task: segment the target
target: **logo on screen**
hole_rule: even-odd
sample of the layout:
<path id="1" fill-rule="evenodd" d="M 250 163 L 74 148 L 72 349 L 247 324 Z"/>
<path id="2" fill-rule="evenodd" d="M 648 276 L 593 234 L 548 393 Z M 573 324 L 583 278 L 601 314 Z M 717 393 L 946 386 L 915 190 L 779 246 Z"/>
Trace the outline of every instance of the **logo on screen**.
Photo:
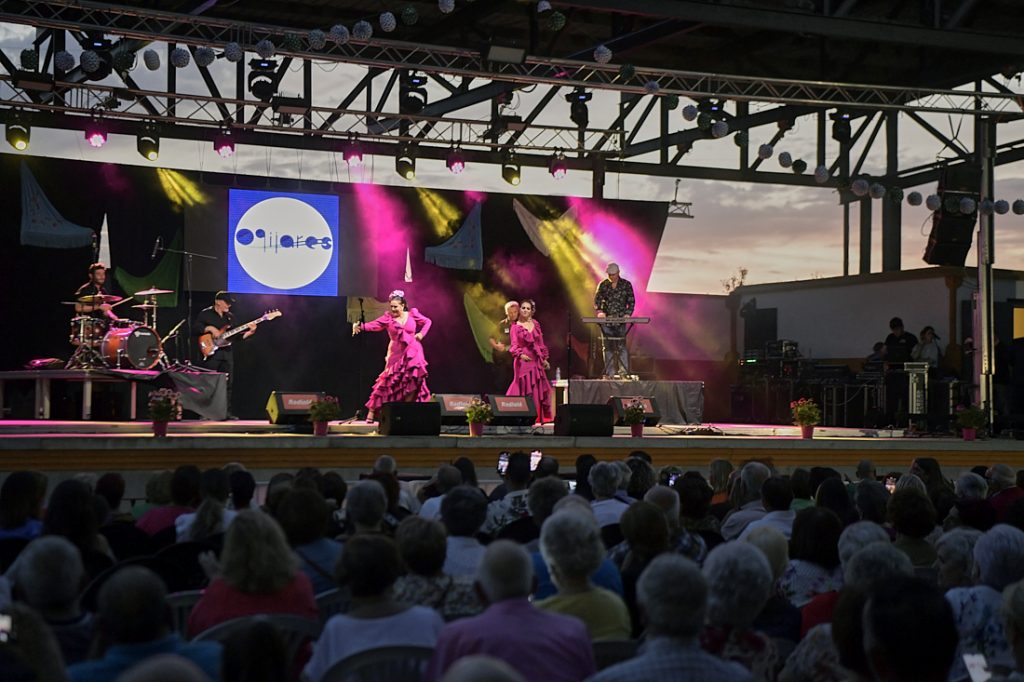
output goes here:
<path id="1" fill-rule="evenodd" d="M 242 190 L 230 190 L 230 237 L 229 288 L 234 291 L 250 293 L 283 293 L 334 296 L 337 291 L 337 264 L 338 202 L 337 196 L 295 194 Z"/>

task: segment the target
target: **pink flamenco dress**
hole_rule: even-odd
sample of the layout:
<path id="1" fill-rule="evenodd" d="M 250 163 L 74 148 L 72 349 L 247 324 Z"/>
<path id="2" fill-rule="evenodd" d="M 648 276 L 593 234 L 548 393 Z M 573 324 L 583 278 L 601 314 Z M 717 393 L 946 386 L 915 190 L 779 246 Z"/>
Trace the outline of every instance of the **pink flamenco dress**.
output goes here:
<path id="1" fill-rule="evenodd" d="M 394 402 L 428 402 L 432 396 L 426 382 L 428 374 L 426 361 L 421 341 L 414 337 L 418 333 L 425 337 L 431 326 L 431 320 L 412 307 L 404 324 L 387 314 L 362 325 L 362 331 L 376 332 L 386 330 L 390 338 L 384 369 L 374 384 L 366 407 L 377 416 L 383 403 Z"/>
<path id="2" fill-rule="evenodd" d="M 518 323 L 512 325 L 510 330 L 511 342 L 510 352 L 514 359 L 514 378 L 505 395 L 532 396 L 538 412 L 538 419 L 541 423 L 553 420 L 552 409 L 552 389 L 542 362 L 549 360 L 549 351 L 544 341 L 542 329 L 538 321 L 534 320 L 534 328 L 531 332 Z M 528 362 L 522 359 L 523 354 L 531 358 Z"/>

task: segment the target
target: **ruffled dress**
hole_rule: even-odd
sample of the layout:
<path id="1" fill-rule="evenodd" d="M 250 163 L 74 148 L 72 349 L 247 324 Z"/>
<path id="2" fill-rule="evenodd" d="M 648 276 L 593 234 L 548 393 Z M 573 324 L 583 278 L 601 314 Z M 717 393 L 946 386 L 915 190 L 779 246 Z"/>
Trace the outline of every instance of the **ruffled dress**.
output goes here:
<path id="1" fill-rule="evenodd" d="M 532 396 L 538 412 L 538 420 L 542 422 L 553 419 L 552 408 L 552 388 L 542 364 L 549 358 L 549 351 L 544 341 L 542 329 L 538 321 L 534 320 L 534 328 L 531 332 L 520 324 L 513 324 L 510 331 L 511 341 L 510 351 L 514 359 L 514 378 L 505 395 Z M 524 354 L 532 358 L 528 362 L 521 359 Z"/>
<path id="2" fill-rule="evenodd" d="M 390 339 L 384 369 L 375 382 L 365 407 L 377 414 L 382 404 L 390 402 L 427 402 L 432 398 L 426 382 L 428 374 L 422 343 L 414 337 L 418 333 L 425 337 L 431 326 L 431 320 L 419 313 L 416 308 L 411 308 L 404 326 L 398 319 L 386 314 L 362 325 L 363 331 L 387 331 Z"/>

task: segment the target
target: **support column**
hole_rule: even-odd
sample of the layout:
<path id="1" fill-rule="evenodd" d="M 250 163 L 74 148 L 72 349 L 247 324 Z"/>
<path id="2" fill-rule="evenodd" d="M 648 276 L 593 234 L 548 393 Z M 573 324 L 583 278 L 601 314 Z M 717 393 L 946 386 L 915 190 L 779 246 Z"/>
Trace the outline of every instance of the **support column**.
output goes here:
<path id="1" fill-rule="evenodd" d="M 597 199 L 604 198 L 605 172 L 605 166 L 604 157 L 599 155 L 591 156 L 593 165 L 592 178 L 592 198 Z"/>
<path id="2" fill-rule="evenodd" d="M 994 370 L 993 283 L 994 249 L 994 220 L 992 215 L 981 215 L 979 210 L 978 218 L 977 253 L 978 289 L 974 319 L 975 347 L 975 404 L 986 411 L 990 424 L 994 415 L 993 387 L 992 382 Z M 996 124 L 990 117 L 977 117 L 975 124 L 975 154 L 979 161 L 981 173 L 980 194 L 981 198 L 993 197 Z"/>
<path id="3" fill-rule="evenodd" d="M 859 200 L 860 208 L 860 261 L 859 274 L 867 274 L 871 272 L 872 212 L 872 200 L 869 196 Z"/>
<path id="4" fill-rule="evenodd" d="M 882 272 L 898 271 L 901 269 L 901 203 L 893 202 L 886 196 L 882 201 Z M 890 182 L 896 178 L 899 170 L 898 157 L 898 120 L 899 112 L 891 111 L 886 116 L 886 148 L 887 152 L 886 177 Z"/>

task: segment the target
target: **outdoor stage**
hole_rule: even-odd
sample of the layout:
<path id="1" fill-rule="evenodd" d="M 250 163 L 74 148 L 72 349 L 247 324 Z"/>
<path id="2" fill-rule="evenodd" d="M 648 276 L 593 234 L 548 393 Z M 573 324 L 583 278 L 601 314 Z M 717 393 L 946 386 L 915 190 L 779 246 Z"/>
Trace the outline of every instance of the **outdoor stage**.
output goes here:
<path id="1" fill-rule="evenodd" d="M 587 452 L 601 459 L 623 458 L 638 448 L 651 454 L 656 467 L 671 465 L 704 470 L 712 459 L 722 458 L 737 463 L 753 458 L 769 458 L 784 472 L 799 466 L 829 465 L 845 471 L 864 459 L 873 460 L 879 472 L 905 469 L 915 456 L 935 456 L 950 475 L 977 464 L 1005 463 L 1016 469 L 1024 468 L 1024 440 L 994 439 L 967 442 L 954 438 L 915 438 L 888 431 L 818 427 L 812 440 L 801 440 L 797 426 L 786 425 L 715 424 L 647 427 L 642 438 L 631 438 L 627 427 L 616 428 L 614 437 L 556 437 L 551 426 L 532 428 L 496 427 L 478 439 L 465 435 L 465 427 L 443 427 L 463 433 L 443 433 L 439 436 L 378 436 L 374 424 L 332 422 L 328 437 L 316 437 L 262 421 L 189 421 L 170 424 L 168 439 L 152 438 L 149 422 L 73 422 L 0 420 L 0 470 L 7 472 L 20 469 L 51 471 L 139 471 L 173 468 L 185 462 L 207 467 L 238 460 L 250 468 L 265 470 L 293 470 L 303 466 L 366 470 L 381 453 L 395 456 L 404 472 L 429 472 L 440 464 L 464 455 L 471 458 L 482 472 L 491 470 L 500 451 L 540 450 L 559 459 L 563 472 L 570 472 L 576 457 Z"/>

